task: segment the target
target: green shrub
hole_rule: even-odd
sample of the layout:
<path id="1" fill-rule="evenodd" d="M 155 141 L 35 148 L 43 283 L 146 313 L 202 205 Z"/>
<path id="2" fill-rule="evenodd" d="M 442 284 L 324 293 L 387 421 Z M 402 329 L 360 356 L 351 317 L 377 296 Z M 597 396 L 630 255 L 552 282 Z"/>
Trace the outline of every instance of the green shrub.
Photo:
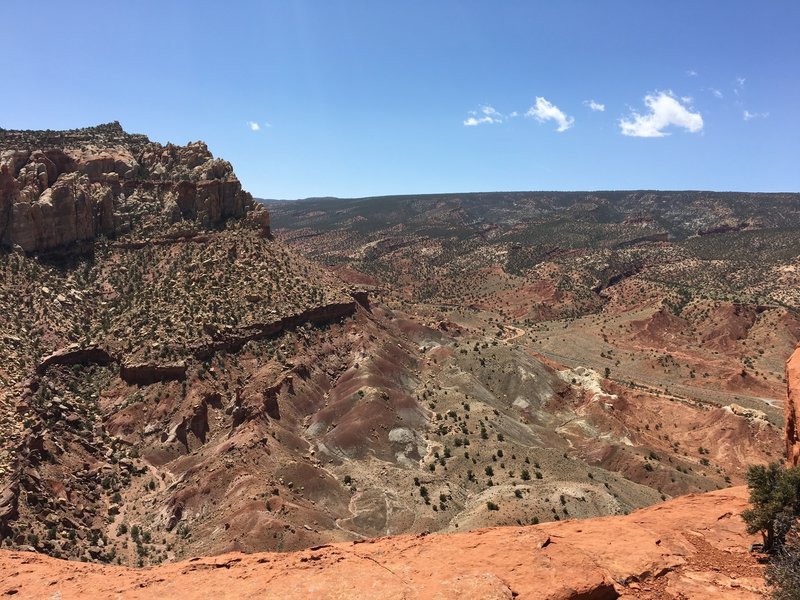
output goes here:
<path id="1" fill-rule="evenodd" d="M 789 527 L 783 524 L 800 514 L 800 467 L 785 469 L 778 463 L 773 463 L 768 466 L 760 465 L 753 465 L 749 467 L 746 475 L 748 487 L 750 491 L 750 507 L 741 514 L 747 525 L 748 533 L 761 533 L 765 552 L 771 552 L 778 546 L 782 545 Z"/>

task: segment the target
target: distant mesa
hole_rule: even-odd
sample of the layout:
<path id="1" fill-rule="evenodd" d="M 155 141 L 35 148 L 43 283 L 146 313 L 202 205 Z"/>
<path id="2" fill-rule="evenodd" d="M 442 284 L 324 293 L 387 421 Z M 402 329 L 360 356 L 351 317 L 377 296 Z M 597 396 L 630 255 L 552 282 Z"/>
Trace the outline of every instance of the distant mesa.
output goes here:
<path id="1" fill-rule="evenodd" d="M 115 237 L 146 228 L 151 232 L 167 231 L 181 222 L 190 221 L 206 228 L 220 227 L 229 219 L 249 218 L 248 222 L 269 237 L 269 215 L 241 186 L 229 162 L 214 158 L 203 141 L 180 146 L 152 142 L 144 135 L 125 133 L 118 121 L 93 127 L 63 131 L 0 130 L 0 245 L 19 248 L 28 253 L 46 252 L 80 243 L 90 244 L 100 236 Z"/>

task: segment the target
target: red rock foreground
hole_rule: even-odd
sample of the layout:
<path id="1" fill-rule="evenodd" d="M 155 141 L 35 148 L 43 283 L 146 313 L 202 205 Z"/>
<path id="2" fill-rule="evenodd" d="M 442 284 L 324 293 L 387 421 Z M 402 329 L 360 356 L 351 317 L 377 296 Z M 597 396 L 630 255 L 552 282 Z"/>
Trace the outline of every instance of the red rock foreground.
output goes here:
<path id="1" fill-rule="evenodd" d="M 800 465 L 800 347 L 798 347 L 787 362 L 786 368 L 787 390 L 787 397 L 785 405 L 785 432 L 787 463 L 794 466 Z"/>
<path id="2" fill-rule="evenodd" d="M 22 598 L 153 598 L 166 599 L 285 598 L 511 598 L 527 599 L 698 598 L 752 599 L 763 597 L 761 569 L 747 549 L 754 539 L 746 534 L 740 514 L 746 505 L 746 488 L 737 487 L 701 495 L 683 497 L 624 516 L 556 523 L 520 528 L 506 527 L 478 530 L 467 533 L 383 538 L 362 542 L 329 545 L 292 553 L 228 554 L 138 570 L 64 561 L 30 553 L 5 551 L 0 554 L 0 596 Z"/>

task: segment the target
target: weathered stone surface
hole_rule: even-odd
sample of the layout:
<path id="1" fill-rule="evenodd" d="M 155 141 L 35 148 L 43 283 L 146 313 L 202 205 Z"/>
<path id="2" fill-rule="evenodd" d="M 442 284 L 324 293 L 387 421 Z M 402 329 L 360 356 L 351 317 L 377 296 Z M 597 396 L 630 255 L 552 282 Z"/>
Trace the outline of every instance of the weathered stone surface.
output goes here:
<path id="1" fill-rule="evenodd" d="M 762 569 L 748 550 L 751 540 L 739 515 L 746 505 L 747 489 L 740 487 L 699 495 L 690 495 L 625 516 L 573 521 L 526 527 L 503 527 L 448 534 L 390 537 L 355 543 L 335 543 L 291 553 L 227 554 L 140 570 L 64 561 L 25 552 L 0 551 L 0 570 L 5 574 L 0 593 L 15 591 L 18 597 L 48 597 L 55 585 L 64 597 L 108 597 L 181 599 L 243 597 L 276 598 L 510 598 L 559 600 L 680 597 L 752 600 L 763 597 Z M 171 526 L 181 518 L 182 504 L 173 505 Z M 198 576 L 204 585 L 195 585 Z"/>
<path id="2" fill-rule="evenodd" d="M 800 465 L 800 347 L 795 351 L 787 362 L 786 368 L 787 390 L 787 397 L 785 405 L 785 431 L 787 462 L 791 465 L 796 466 Z"/>
<path id="3" fill-rule="evenodd" d="M 179 363 L 162 365 L 151 363 L 122 364 L 120 368 L 120 376 L 126 383 L 138 385 L 147 385 L 162 381 L 177 380 L 184 380 L 186 377 L 186 363 Z"/>
<path id="4" fill-rule="evenodd" d="M 217 227 L 227 219 L 244 217 L 252 212 L 252 221 L 269 237 L 269 215 L 241 186 L 229 162 L 214 158 L 203 141 L 182 146 L 153 144 L 145 136 L 126 134 L 117 122 L 97 127 L 58 132 L 0 130 L 0 244 L 20 247 L 27 252 L 39 252 L 67 246 L 76 242 L 90 242 L 100 235 L 113 236 L 140 225 L 165 229 L 177 221 L 190 220 L 205 228 Z"/>
<path id="5" fill-rule="evenodd" d="M 172 420 L 168 430 L 162 432 L 161 441 L 167 444 L 178 441 L 186 448 L 187 452 L 190 451 L 190 445 L 189 434 L 191 433 L 200 444 L 205 444 L 210 429 L 208 421 L 209 413 L 209 405 L 217 408 L 221 406 L 222 399 L 219 393 L 209 392 L 201 395 L 192 394 L 179 410 Z"/>
<path id="6" fill-rule="evenodd" d="M 19 484 L 18 480 L 10 480 L 0 493 L 0 528 L 6 527 L 8 523 L 16 518 L 17 514 L 18 497 L 19 493 Z"/>
<path id="7" fill-rule="evenodd" d="M 203 360 L 219 350 L 232 351 L 237 351 L 250 341 L 270 338 L 306 323 L 314 325 L 326 324 L 354 314 L 359 306 L 369 308 L 368 293 L 363 291 L 353 293 L 353 302 L 333 303 L 316 307 L 293 315 L 289 315 L 277 320 L 264 323 L 255 323 L 246 327 L 218 329 L 212 326 L 206 326 L 206 333 L 212 338 L 211 342 L 198 344 L 194 349 L 194 356 Z"/>
<path id="8" fill-rule="evenodd" d="M 41 375 L 45 373 L 50 366 L 58 364 L 59 365 L 94 364 L 107 365 L 114 361 L 114 358 L 104 349 L 96 345 L 84 346 L 73 344 L 57 351 L 49 355 L 42 360 L 37 367 L 37 373 Z"/>
<path id="9" fill-rule="evenodd" d="M 60 176 L 51 187 L 45 188 L 35 200 L 18 202 L 13 205 L 9 241 L 20 246 L 26 251 L 55 248 L 76 242 L 93 240 L 98 233 L 111 233 L 100 229 L 100 223 L 109 223 L 109 215 L 102 215 L 102 208 L 108 209 L 108 202 L 103 202 L 104 192 L 100 187 L 91 186 L 88 178 L 77 173 L 71 173 Z"/>
<path id="10" fill-rule="evenodd" d="M 351 293 L 354 300 L 365 309 L 369 310 L 370 306 L 369 301 L 369 296 L 367 290 L 357 290 Z"/>
<path id="11" fill-rule="evenodd" d="M 270 216 L 267 210 L 259 208 L 259 209 L 254 210 L 248 215 L 249 223 L 255 228 L 261 231 L 262 236 L 268 238 L 271 236 L 270 221 Z"/>

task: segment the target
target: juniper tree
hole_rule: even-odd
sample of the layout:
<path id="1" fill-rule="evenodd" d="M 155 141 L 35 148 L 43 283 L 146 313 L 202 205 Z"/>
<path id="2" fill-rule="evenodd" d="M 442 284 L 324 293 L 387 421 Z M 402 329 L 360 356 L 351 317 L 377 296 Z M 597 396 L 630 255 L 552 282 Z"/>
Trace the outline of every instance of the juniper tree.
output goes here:
<path id="1" fill-rule="evenodd" d="M 750 508 L 744 511 L 742 516 L 746 523 L 748 533 L 762 533 L 765 552 L 771 552 L 783 544 L 790 525 L 800 514 L 800 467 L 785 469 L 778 462 L 767 465 L 753 465 L 749 467 L 746 478 L 750 492 Z"/>

